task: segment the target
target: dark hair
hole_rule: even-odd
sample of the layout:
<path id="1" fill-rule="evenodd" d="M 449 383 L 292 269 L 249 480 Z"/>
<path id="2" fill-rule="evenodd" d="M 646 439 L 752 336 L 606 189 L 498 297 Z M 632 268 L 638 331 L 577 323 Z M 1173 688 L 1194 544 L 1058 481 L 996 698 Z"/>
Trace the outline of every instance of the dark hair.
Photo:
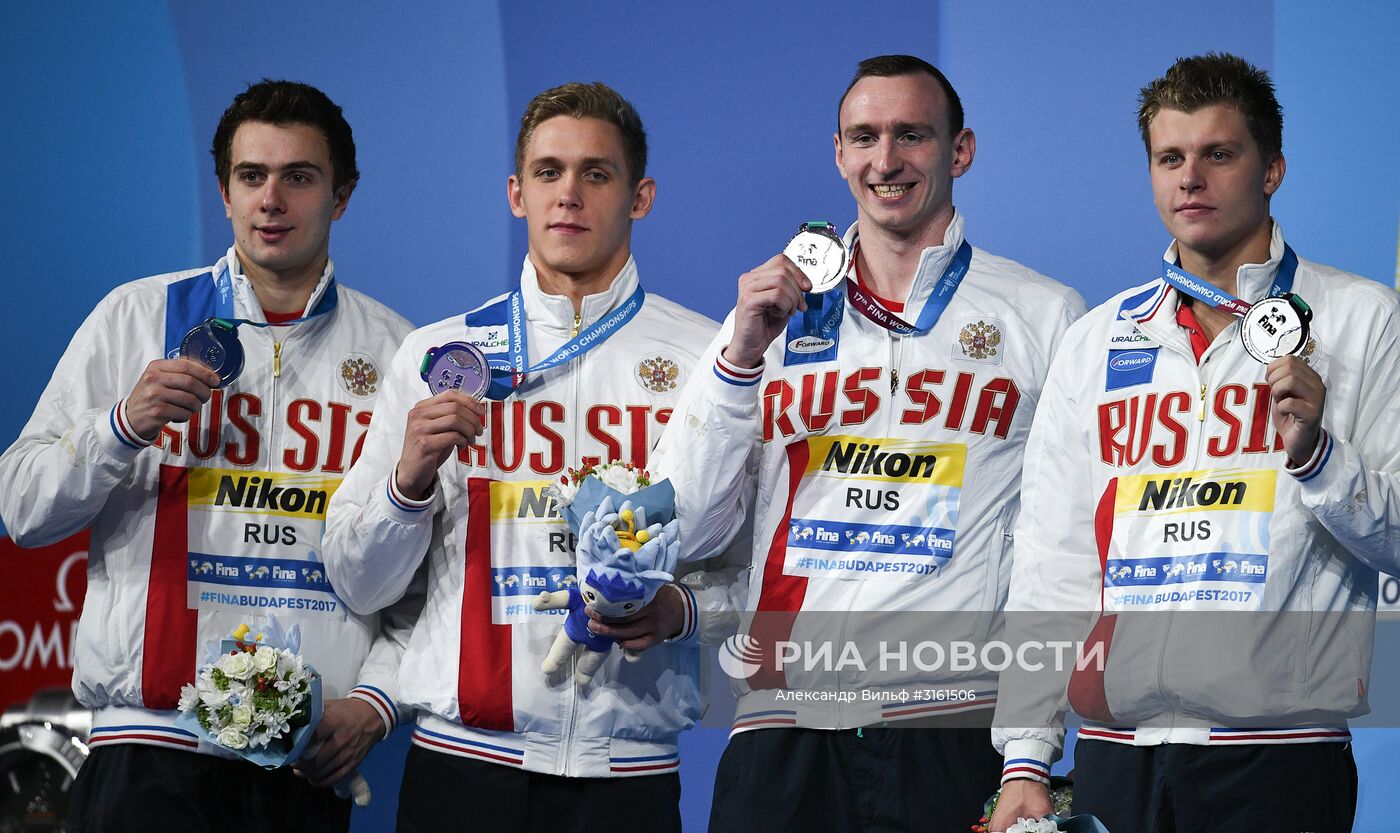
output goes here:
<path id="1" fill-rule="evenodd" d="M 355 148 L 351 128 L 344 118 L 341 108 L 317 88 L 299 82 L 265 79 L 236 96 L 221 118 L 214 136 L 212 149 L 217 177 L 225 188 L 229 183 L 232 141 L 239 126 L 249 120 L 279 125 L 296 123 L 307 124 L 320 129 L 326 138 L 333 170 L 333 187 L 337 192 L 342 186 L 360 179 L 355 160 Z"/>
<path id="2" fill-rule="evenodd" d="M 860 62 L 854 76 L 838 102 L 838 133 L 840 129 L 840 110 L 852 89 L 862 79 L 868 77 L 892 77 L 925 74 L 935 79 L 947 96 L 951 135 L 956 136 L 964 127 L 964 110 L 959 96 L 944 74 L 931 64 L 917 57 L 908 55 L 885 55 L 869 58 Z"/>
<path id="3" fill-rule="evenodd" d="M 526 149 L 537 127 L 546 120 L 561 115 L 576 118 L 596 118 L 612 124 L 619 130 L 632 183 L 636 185 L 645 175 L 647 156 L 647 140 L 641 119 L 633 105 L 609 86 L 601 82 L 588 84 L 571 82 L 541 92 L 530 101 L 521 118 L 515 149 L 516 176 L 521 176 L 524 166 Z"/>
<path id="4" fill-rule="evenodd" d="M 1178 59 L 1164 75 L 1140 89 L 1138 123 L 1147 152 L 1151 153 L 1149 129 L 1152 119 L 1164 108 L 1190 113 L 1207 106 L 1224 103 L 1236 107 L 1244 117 L 1247 128 L 1267 161 L 1282 152 L 1282 111 L 1268 74 L 1239 57 L 1228 53 L 1209 53 L 1204 55 Z"/>

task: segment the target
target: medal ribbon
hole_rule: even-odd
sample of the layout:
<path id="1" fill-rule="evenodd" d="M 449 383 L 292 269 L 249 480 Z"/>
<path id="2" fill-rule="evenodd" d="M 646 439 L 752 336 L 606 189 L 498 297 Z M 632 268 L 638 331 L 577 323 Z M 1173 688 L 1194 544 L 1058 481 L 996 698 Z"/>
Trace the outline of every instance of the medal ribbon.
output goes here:
<path id="1" fill-rule="evenodd" d="M 624 326 L 639 312 L 645 301 L 645 290 L 639 284 L 635 291 L 614 310 L 561 346 L 549 356 L 534 365 L 526 367 L 528 352 L 528 336 L 524 321 L 524 300 L 520 290 L 514 290 L 505 301 L 508 308 L 507 325 L 509 329 L 508 352 L 508 367 L 504 370 L 494 366 L 490 368 L 492 379 L 486 398 L 497 400 L 505 399 L 526 380 L 528 374 L 557 366 L 580 357 L 600 345 Z M 466 326 L 471 327 L 487 323 L 483 320 L 493 309 L 489 307 L 467 316 Z"/>
<path id="2" fill-rule="evenodd" d="M 1162 278 L 1179 291 L 1214 308 L 1224 310 L 1242 318 L 1253 305 L 1220 290 L 1208 282 L 1164 258 L 1162 262 Z M 1286 244 L 1274 280 L 1267 297 L 1281 296 L 1291 291 L 1298 260 L 1292 248 Z"/>
<path id="3" fill-rule="evenodd" d="M 899 335 L 925 334 L 934 327 L 947 307 L 969 269 L 972 253 L 971 245 L 965 239 L 938 280 L 929 298 L 920 312 L 915 323 L 911 324 L 886 308 L 870 293 L 862 288 L 857 281 L 846 280 L 847 296 L 858 311 L 875 323 Z M 851 259 L 855 269 L 860 270 L 854 255 Z M 858 240 L 852 244 L 858 246 Z"/>
<path id="4" fill-rule="evenodd" d="M 244 324 L 260 328 L 272 326 L 289 326 L 305 322 L 333 311 L 338 303 L 338 294 L 335 278 L 331 278 L 325 291 L 311 312 L 306 315 L 290 321 L 275 324 L 234 317 L 233 288 L 226 263 L 216 276 L 214 281 L 216 292 L 214 313 L 213 317 L 235 328 Z"/>
<path id="5" fill-rule="evenodd" d="M 789 319 L 788 334 L 789 340 L 805 335 L 826 339 L 836 337 L 844 310 L 844 297 L 835 291 L 823 293 L 805 293 L 807 310 Z"/>

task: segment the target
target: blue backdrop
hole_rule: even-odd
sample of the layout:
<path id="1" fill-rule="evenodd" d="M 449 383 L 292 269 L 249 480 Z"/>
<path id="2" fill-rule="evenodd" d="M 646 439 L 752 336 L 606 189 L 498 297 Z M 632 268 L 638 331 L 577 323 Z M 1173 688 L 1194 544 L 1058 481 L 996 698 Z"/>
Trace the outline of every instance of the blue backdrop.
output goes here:
<path id="1" fill-rule="evenodd" d="M 977 161 L 955 190 L 975 242 L 1076 286 L 1091 303 L 1150 275 L 1166 240 L 1154 212 L 1134 116 L 1136 90 L 1180 56 L 1215 49 L 1234 51 L 1273 71 L 1285 110 L 1288 172 L 1274 212 L 1302 254 L 1389 283 L 1395 274 L 1400 200 L 1400 164 L 1396 161 L 1399 5 L 1375 1 L 1334 8 L 1275 0 L 1044 3 L 961 0 L 869 0 L 860 4 L 649 3 L 419 2 L 410 11 L 371 2 L 222 4 L 133 0 L 121 4 L 11 3 L 0 12 L 0 68 L 5 79 L 0 157 L 10 160 L 0 188 L 1 366 L 0 443 L 14 439 L 69 337 L 95 303 L 118 281 L 214 261 L 230 242 L 207 150 L 219 113 L 248 81 L 284 76 L 319 85 L 343 106 L 355 130 L 363 179 L 332 240 L 340 277 L 423 324 L 506 288 L 517 276 L 526 236 L 504 203 L 517 117 L 534 92 L 567 80 L 606 80 L 634 101 L 648 126 L 657 209 L 636 228 L 634 247 L 648 287 L 719 319 L 732 303 L 736 275 L 772 256 L 801 220 L 820 217 L 845 225 L 854 212 L 831 160 L 836 101 L 859 58 L 908 51 L 939 63 L 959 90 L 979 140 Z M 1359 831 L 1379 826 L 1388 787 L 1400 773 L 1400 740 L 1379 731 L 1362 733 L 1356 747 L 1363 778 Z M 689 830 L 702 830 L 723 733 L 702 728 L 683 742 L 684 812 Z M 363 831 L 389 827 L 406 736 L 376 751 L 371 773 L 378 800 L 355 821 Z"/>

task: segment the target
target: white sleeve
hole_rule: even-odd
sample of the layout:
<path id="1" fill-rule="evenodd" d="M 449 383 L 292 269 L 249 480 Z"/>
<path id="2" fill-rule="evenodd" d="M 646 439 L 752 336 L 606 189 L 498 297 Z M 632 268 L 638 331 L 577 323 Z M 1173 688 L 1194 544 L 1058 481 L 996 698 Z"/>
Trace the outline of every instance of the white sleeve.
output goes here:
<path id="1" fill-rule="evenodd" d="M 1101 575 L 1094 534 L 1096 496 L 1092 494 L 1088 420 L 1077 412 L 1071 392 L 1076 374 L 1074 349 L 1066 347 L 1053 361 L 1025 448 L 1020 515 L 1015 534 L 1014 553 L 1007 611 L 1007 641 L 1012 645 L 1063 637 L 1082 639 L 1100 602 Z M 1063 748 L 1068 668 L 1061 673 L 1048 666 L 1038 671 L 1021 670 L 1014 664 L 1001 674 L 992 743 L 1004 754 L 1003 781 L 1025 777 L 1048 783 L 1050 765 L 1059 758 Z"/>
<path id="2" fill-rule="evenodd" d="M 429 546 L 433 531 L 435 513 L 444 504 L 438 480 L 428 500 L 411 501 L 398 492 L 392 479 L 402 448 L 408 411 L 427 394 L 418 374 L 419 356 L 413 355 L 409 339 L 396 351 L 378 399 L 360 455 L 330 501 L 323 547 L 327 574 L 339 597 L 354 611 L 364 615 L 386 607 L 403 597 Z M 455 464 L 449 455 L 446 466 Z"/>
<path id="3" fill-rule="evenodd" d="M 1352 437 L 1342 438 L 1323 430 L 1313 457 L 1296 467 L 1285 469 L 1300 482 L 1302 501 L 1334 537 L 1357 558 L 1378 571 L 1400 575 L 1400 461 L 1396 427 L 1400 422 L 1400 302 L 1389 291 L 1375 309 L 1382 319 L 1373 328 L 1356 327 L 1361 332 L 1353 337 L 1366 339 L 1366 357 L 1357 368 L 1356 393 L 1352 394 L 1357 408 L 1352 417 Z M 1323 420 L 1325 426 L 1329 421 L 1325 402 Z"/>
<path id="4" fill-rule="evenodd" d="M 752 523 L 749 517 L 741 526 L 740 530 L 723 554 L 702 562 L 690 562 L 698 569 L 678 575 L 678 583 L 688 596 L 686 621 L 679 636 L 669 641 L 702 645 L 715 645 L 738 632 L 741 613 L 745 610 L 748 594 L 752 545 Z"/>
<path id="5" fill-rule="evenodd" d="M 426 563 L 417 573 L 404 596 L 379 613 L 380 629 L 360 670 L 357 685 L 347 694 L 372 705 L 385 724 L 384 739 L 399 725 L 408 709 L 400 704 L 398 693 L 399 668 L 414 626 L 424 606 L 426 597 Z"/>
<path id="6" fill-rule="evenodd" d="M 58 541 L 89 526 L 103 508 L 111 492 L 129 476 L 137 458 L 150 444 L 126 428 L 123 399 L 139 378 L 146 364 L 160 356 L 130 356 L 134 346 L 117 343 L 121 333 L 140 332 L 154 323 L 143 319 L 130 291 L 122 287 L 106 297 L 87 318 L 71 340 L 21 434 L 0 460 L 0 515 L 11 538 L 22 547 L 40 546 Z"/>
<path id="7" fill-rule="evenodd" d="M 681 523 L 682 560 L 706 559 L 721 554 L 741 527 L 753 501 L 761 437 L 759 398 L 762 367 L 750 370 L 731 367 L 718 355 L 731 339 L 732 315 L 699 359 L 652 457 L 650 468 L 659 477 L 670 478 L 676 493 L 677 517 Z"/>

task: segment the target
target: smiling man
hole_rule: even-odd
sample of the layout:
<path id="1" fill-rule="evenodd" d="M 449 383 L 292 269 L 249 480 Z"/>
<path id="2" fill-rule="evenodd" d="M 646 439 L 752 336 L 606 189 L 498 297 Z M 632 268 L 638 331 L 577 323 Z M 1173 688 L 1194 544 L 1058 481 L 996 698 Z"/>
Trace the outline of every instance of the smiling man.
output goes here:
<path id="1" fill-rule="evenodd" d="M 753 513 L 752 571 L 744 609 L 756 618 L 749 634 L 769 657 L 739 688 L 738 715 L 717 775 L 710 830 L 959 830 L 976 820 L 1001 771 L 986 728 L 953 728 L 988 720 L 996 699 L 994 671 L 951 677 L 908 667 L 870 676 L 848 673 L 810 680 L 796 662 L 786 668 L 771 662 L 774 643 L 821 644 L 840 657 L 850 643 L 872 656 L 878 638 L 895 652 L 931 635 L 934 611 L 968 612 L 952 623 L 975 630 L 1006 598 L 1005 555 L 1017 507 L 1022 451 L 1051 357 L 1065 329 L 1085 308 L 1077 293 L 1014 262 L 970 246 L 952 186 L 973 164 L 976 143 L 955 90 L 940 71 L 916 57 L 894 55 L 863 60 L 841 100 L 834 143 L 836 167 L 855 199 L 856 219 L 844 236 L 854 255 L 847 278 L 826 294 L 808 293 L 812 282 L 782 253 L 739 278 L 737 306 L 706 354 L 711 371 L 695 376 L 658 451 L 657 469 L 675 482 L 684 532 L 702 550 L 722 544 Z M 954 712 L 962 715 L 935 727 L 928 719 Z M 829 694 L 852 698 L 835 709 Z"/>
<path id="2" fill-rule="evenodd" d="M 1182 58 L 1141 92 L 1139 119 L 1156 206 L 1172 242 L 1159 262 L 1160 278 L 1120 293 L 1075 324 L 1055 362 L 1029 443 L 1011 597 L 1018 610 L 1094 615 L 1107 660 L 1100 673 L 1075 672 L 1068 700 L 1085 719 L 1076 744 L 1075 812 L 1092 812 L 1114 831 L 1302 830 L 1341 833 L 1351 830 L 1358 786 L 1346 719 L 1365 713 L 1378 571 L 1400 570 L 1396 381 L 1400 376 L 1400 308 L 1393 290 L 1297 256 L 1270 215 L 1271 202 L 1283 183 L 1282 114 L 1268 74 L 1231 54 Z M 1010 725 L 996 732 L 1010 777 L 991 829 L 1049 810 L 1043 773 L 1010 765 L 1029 758 L 1042 768 L 1061 753 L 1063 679 L 1039 673 L 1003 684 Z"/>
<path id="3" fill-rule="evenodd" d="M 326 542 L 330 576 L 351 608 L 368 612 L 393 602 L 413 586 L 420 569 L 428 582 L 428 602 L 402 666 L 403 698 L 421 710 L 398 804 L 400 831 L 439 831 L 469 812 L 472 826 L 485 830 L 679 831 L 677 735 L 699 717 L 697 593 L 690 586 L 668 585 L 639 615 L 597 630 L 642 653 L 637 662 L 622 662 L 615 650 L 590 682 L 577 686 L 571 673 L 546 675 L 540 666 L 563 622 L 530 604 L 541 590 L 558 591 L 576 578 L 573 536 L 543 490 L 573 466 L 620 459 L 644 467 L 686 377 L 715 330 L 713 322 L 643 289 L 630 250 L 631 226 L 651 211 L 657 183 L 646 175 L 646 136 L 635 108 L 607 85 L 571 83 L 539 93 L 525 109 L 517 139 L 515 172 L 506 182 L 510 210 L 526 222 L 528 247 L 517 290 L 411 334 L 395 357 L 362 458 L 332 502 Z M 493 380 L 483 402 L 458 390 L 430 392 L 425 355 L 455 341 L 475 345 L 491 363 Z"/>
<path id="4" fill-rule="evenodd" d="M 212 148 L 219 189 L 235 243 L 214 266 L 138 280 L 118 287 L 99 304 L 73 338 L 22 435 L 0 460 L 4 524 L 19 545 L 42 545 L 91 527 L 87 594 L 79 628 L 73 691 L 94 713 L 90 755 L 76 779 L 69 829 L 101 831 L 174 829 L 347 830 L 350 804 L 326 787 L 344 778 L 397 721 L 394 691 L 401 646 L 383 626 L 407 637 L 401 612 L 358 616 L 342 610 L 317 558 L 327 496 L 336 488 L 370 419 L 379 376 L 409 325 L 386 307 L 338 283 L 328 252 L 330 225 L 344 214 L 358 178 L 352 133 L 338 106 L 313 86 L 266 80 L 238 95 L 219 122 Z M 182 684 L 193 682 L 210 649 L 242 623 L 264 631 L 276 620 L 282 629 L 299 628 L 302 654 L 323 675 L 326 714 L 315 734 L 319 749 L 292 770 L 265 771 L 235 759 L 174 724 Z M 253 483 L 274 484 L 272 491 L 305 489 L 305 506 L 286 511 L 253 499 Z"/>

